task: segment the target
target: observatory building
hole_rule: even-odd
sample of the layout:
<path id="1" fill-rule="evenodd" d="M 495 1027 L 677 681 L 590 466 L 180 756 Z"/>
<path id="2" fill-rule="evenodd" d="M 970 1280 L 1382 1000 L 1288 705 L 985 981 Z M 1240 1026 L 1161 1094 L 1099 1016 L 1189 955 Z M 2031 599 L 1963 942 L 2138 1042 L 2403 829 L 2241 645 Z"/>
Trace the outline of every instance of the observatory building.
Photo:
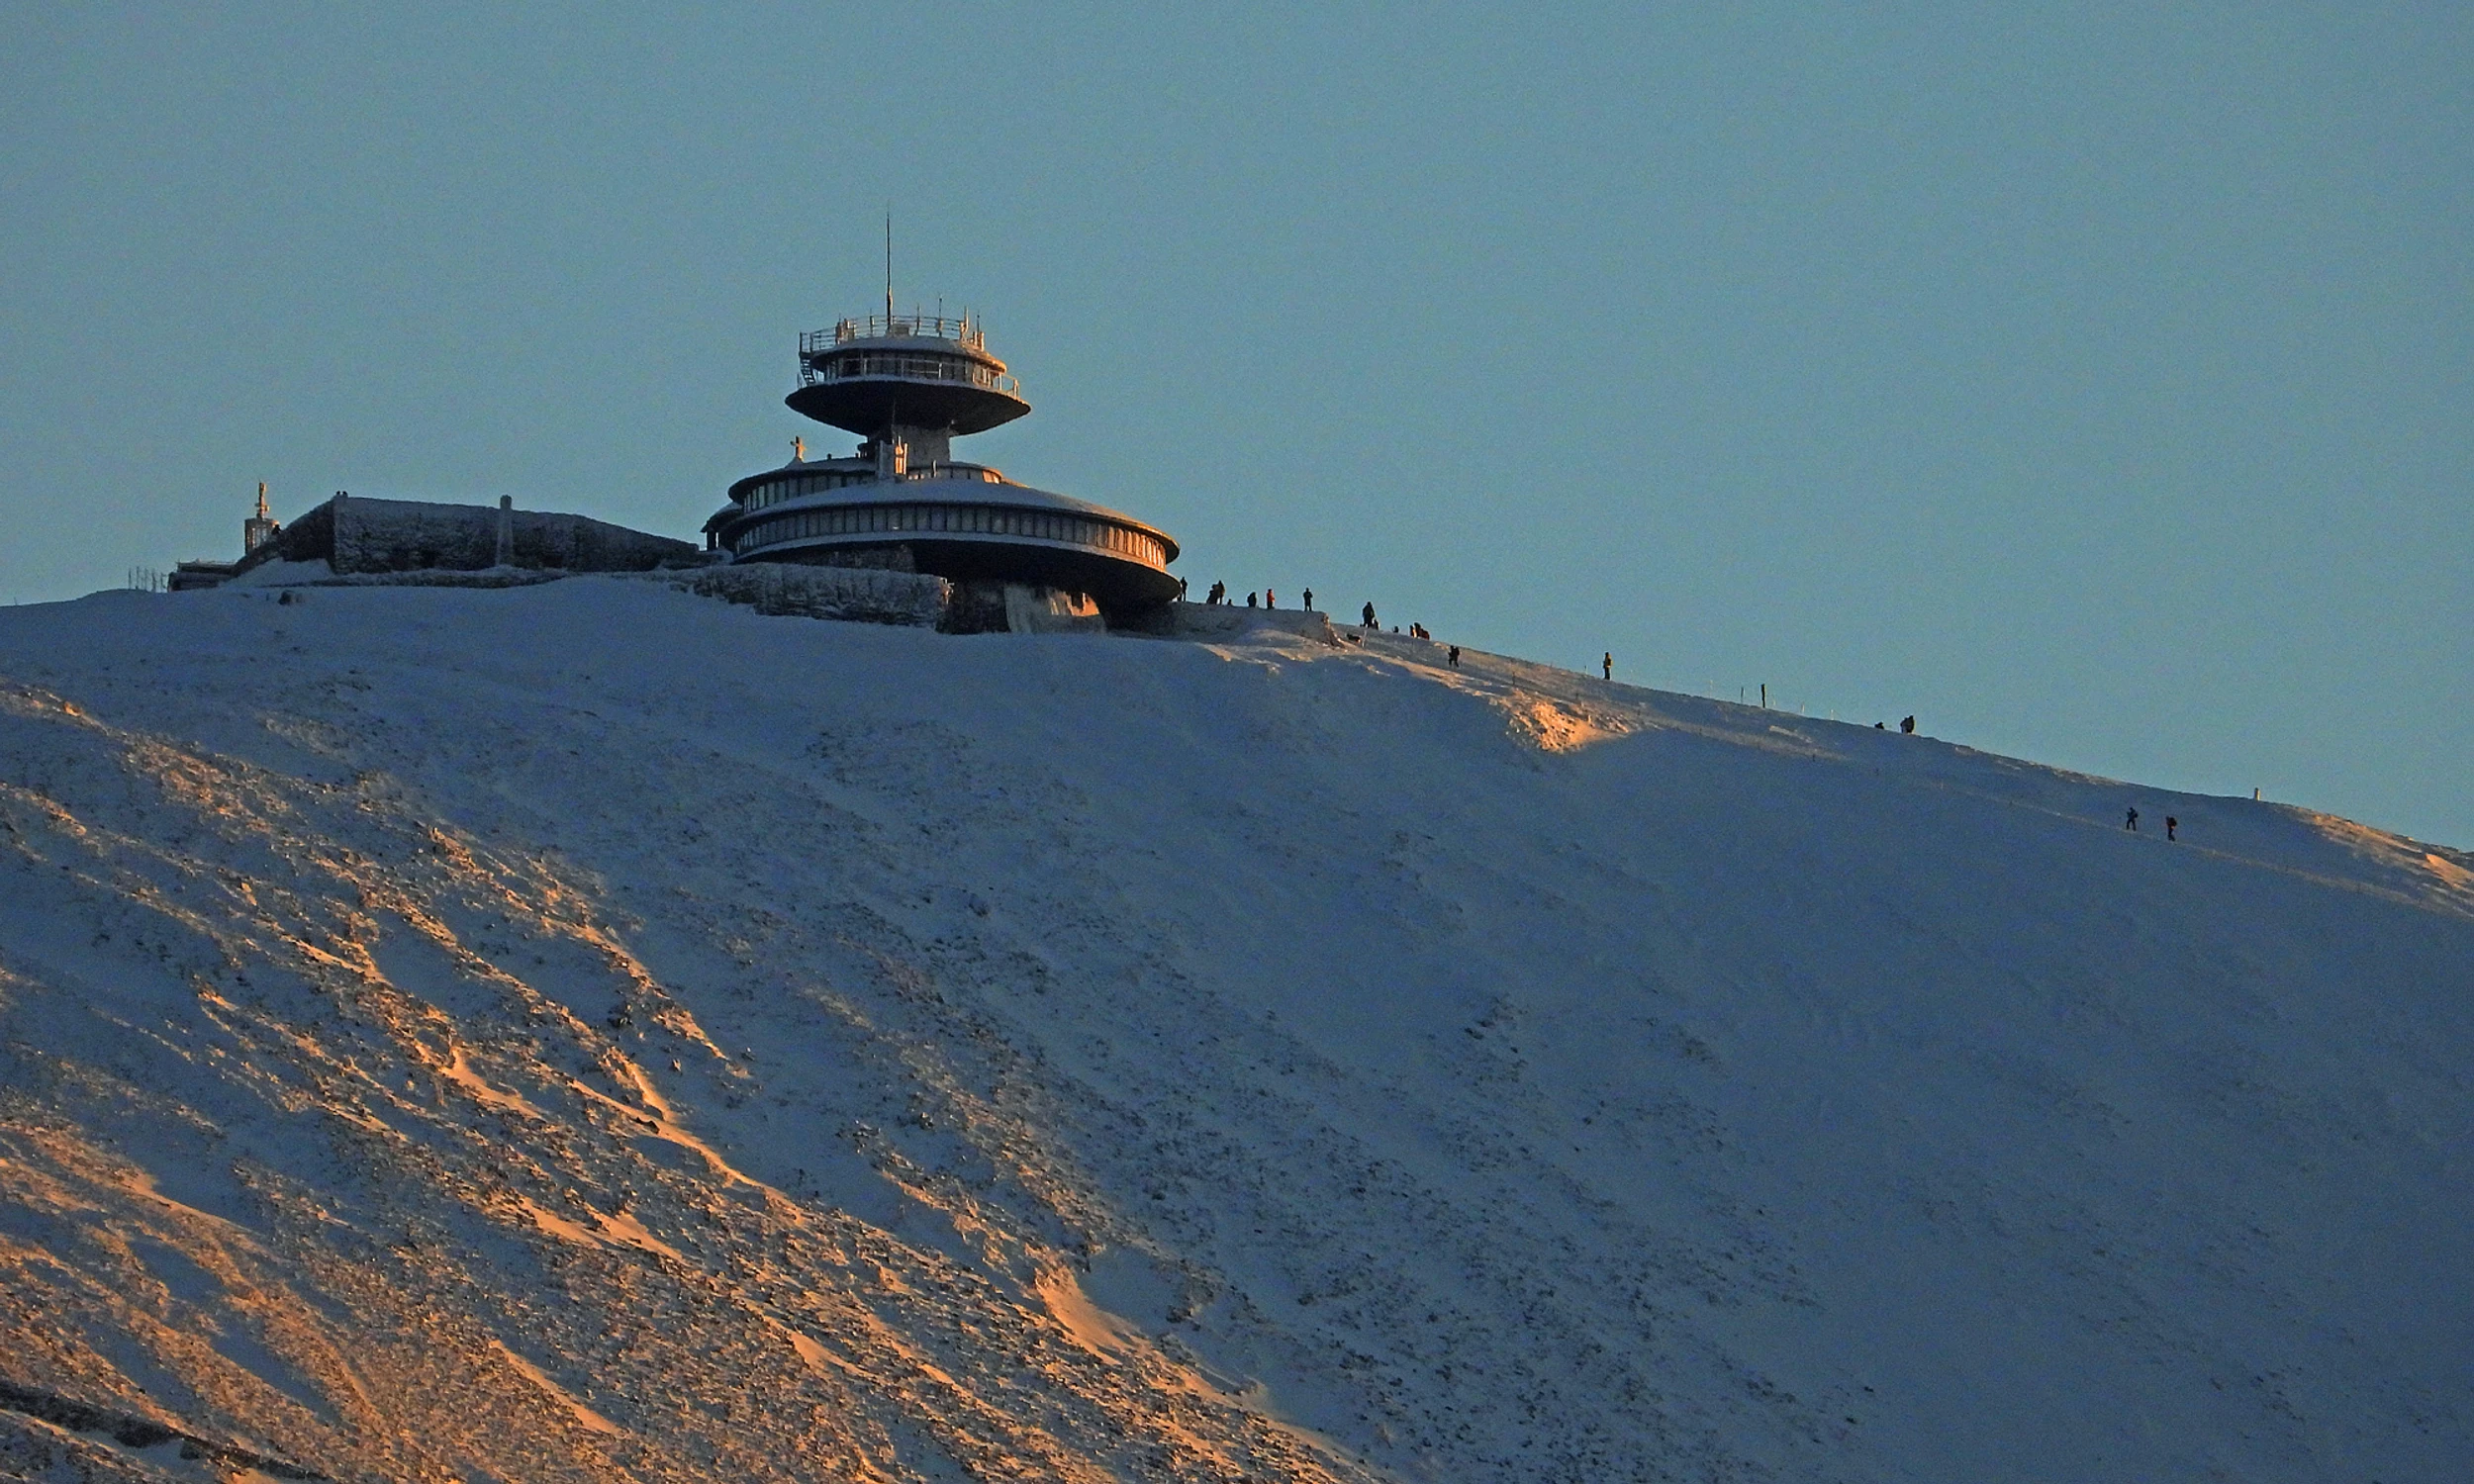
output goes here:
<path id="1" fill-rule="evenodd" d="M 1005 627 L 1005 612 L 1030 595 L 1045 605 L 1116 618 L 1158 607 L 1179 596 L 1181 584 L 1166 569 L 1178 554 L 1177 542 L 1156 527 L 1103 507 L 1012 482 L 993 467 L 952 458 L 952 440 L 1024 417 L 1031 410 L 1004 364 L 989 353 L 977 319 L 893 314 L 889 295 L 887 315 L 853 319 L 800 336 L 799 387 L 784 400 L 795 412 L 862 438 L 853 455 L 810 459 L 798 439 L 791 463 L 738 480 L 704 527 L 708 545 L 734 563 L 764 562 L 888 569 L 935 575 L 954 583 L 958 627 Z"/>

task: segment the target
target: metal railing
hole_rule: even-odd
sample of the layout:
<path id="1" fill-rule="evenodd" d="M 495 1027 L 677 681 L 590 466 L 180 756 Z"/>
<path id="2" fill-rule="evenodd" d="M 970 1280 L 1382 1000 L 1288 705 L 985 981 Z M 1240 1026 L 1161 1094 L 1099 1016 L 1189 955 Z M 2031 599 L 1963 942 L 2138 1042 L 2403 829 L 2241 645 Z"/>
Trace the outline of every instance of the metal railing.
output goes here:
<path id="1" fill-rule="evenodd" d="M 803 335 L 803 349 L 811 341 L 820 348 L 857 339 L 897 336 L 916 336 L 949 339 L 976 350 L 985 350 L 985 333 L 980 322 L 969 316 L 951 318 L 913 313 L 909 315 L 875 315 L 839 320 L 830 330 L 818 330 Z"/>

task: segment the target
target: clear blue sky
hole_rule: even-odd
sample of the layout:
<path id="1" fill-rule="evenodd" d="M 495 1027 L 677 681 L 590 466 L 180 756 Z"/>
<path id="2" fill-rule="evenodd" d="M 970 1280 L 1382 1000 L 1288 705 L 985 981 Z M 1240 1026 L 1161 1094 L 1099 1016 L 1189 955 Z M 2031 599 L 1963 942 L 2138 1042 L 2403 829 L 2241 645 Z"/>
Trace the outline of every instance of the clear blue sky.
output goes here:
<path id="1" fill-rule="evenodd" d="M 1133 510 L 1184 540 L 1183 574 L 1425 623 L 1446 638 L 1583 668 L 1613 649 L 1620 679 L 1895 722 L 1981 747 L 2160 786 L 2282 797 L 2462 846 L 2474 832 L 2474 8 L 2373 6 L 854 6 L 758 7 L 8 7 L 0 13 L 0 598 L 33 603 L 120 584 L 128 566 L 230 553 L 259 478 L 287 517 L 336 490 L 563 509 L 691 536 L 732 477 L 779 462 L 806 423 L 783 408 L 798 333 L 880 299 L 880 212 L 896 211 L 901 299 L 981 311 L 1037 411 L 968 446 L 1020 480 Z"/>

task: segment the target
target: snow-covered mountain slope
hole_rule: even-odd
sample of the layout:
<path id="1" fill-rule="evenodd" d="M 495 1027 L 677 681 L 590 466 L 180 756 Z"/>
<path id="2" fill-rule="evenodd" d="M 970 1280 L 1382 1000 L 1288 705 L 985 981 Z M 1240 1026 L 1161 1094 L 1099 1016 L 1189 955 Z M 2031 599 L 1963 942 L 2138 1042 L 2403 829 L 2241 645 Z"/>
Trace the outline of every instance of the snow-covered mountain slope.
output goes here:
<path id="1" fill-rule="evenodd" d="M 205 1477 L 234 1467 L 423 1479 L 2433 1479 L 2474 1477 L 2474 879 L 2467 857 L 2276 804 L 2158 793 L 1904 736 L 1656 693 L 1387 636 L 1344 646 L 1269 625 L 1209 643 L 1115 637 L 974 637 L 758 615 L 637 582 L 584 579 L 519 590 L 118 595 L 0 614 L 0 1471 Z"/>

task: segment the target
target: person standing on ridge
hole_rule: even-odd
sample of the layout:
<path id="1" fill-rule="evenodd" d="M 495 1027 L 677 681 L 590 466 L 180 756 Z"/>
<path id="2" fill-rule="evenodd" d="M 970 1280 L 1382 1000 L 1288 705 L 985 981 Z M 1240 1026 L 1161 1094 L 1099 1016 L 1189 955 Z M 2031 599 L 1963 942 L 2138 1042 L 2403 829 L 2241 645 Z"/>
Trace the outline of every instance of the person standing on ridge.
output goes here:
<path id="1" fill-rule="evenodd" d="M 1363 625 L 1366 629 L 1373 630 L 1378 628 L 1377 613 L 1374 605 L 1370 601 L 1364 604 L 1362 611 L 1363 617 Z"/>
<path id="2" fill-rule="evenodd" d="M 1266 589 L 1264 593 L 1264 605 L 1267 609 L 1276 607 L 1276 597 L 1272 590 Z"/>
<path id="3" fill-rule="evenodd" d="M 1310 589 L 1304 589 L 1302 595 L 1302 603 L 1304 608 L 1310 611 L 1313 607 L 1313 596 Z"/>
<path id="4" fill-rule="evenodd" d="M 1602 660 L 1602 672 L 1604 680 L 1611 681 L 1612 675 L 1612 659 L 1611 651 L 1604 653 Z"/>
<path id="5" fill-rule="evenodd" d="M 1246 601 L 1246 606 L 1253 608 L 1257 606 L 1257 595 L 1253 592 L 1249 592 Z"/>
<path id="6" fill-rule="evenodd" d="M 1454 645 L 1449 647 L 1448 658 L 1448 665 L 1453 668 L 1459 668 L 1461 651 L 1459 646 Z"/>
<path id="7" fill-rule="evenodd" d="M 2127 811 L 2125 828 L 2132 832 L 2137 832 L 2138 828 L 2139 812 L 2135 807 L 2131 807 Z"/>
<path id="8" fill-rule="evenodd" d="M 2167 816 L 2165 823 L 2168 841 L 2175 841 L 2177 837 L 2178 819 L 2173 816 Z"/>
<path id="9" fill-rule="evenodd" d="M 1900 726 L 1902 733 L 1912 735 L 1916 730 L 1916 718 L 1911 714 L 1902 719 Z"/>

